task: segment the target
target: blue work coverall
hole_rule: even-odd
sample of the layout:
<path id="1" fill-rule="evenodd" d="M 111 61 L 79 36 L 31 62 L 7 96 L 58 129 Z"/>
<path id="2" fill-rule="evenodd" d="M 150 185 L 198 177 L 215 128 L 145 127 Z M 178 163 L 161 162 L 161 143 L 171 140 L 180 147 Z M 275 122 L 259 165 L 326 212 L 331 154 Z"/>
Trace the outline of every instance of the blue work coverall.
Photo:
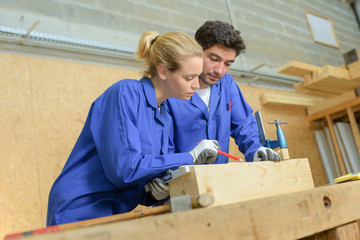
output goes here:
<path id="1" fill-rule="evenodd" d="M 261 145 L 258 128 L 252 109 L 245 100 L 238 86 L 234 81 L 232 77 L 227 73 L 224 77 L 211 87 L 211 92 L 209 106 L 209 113 L 206 105 L 199 95 L 195 93 L 190 100 L 185 101 L 172 98 L 165 101 L 167 110 L 172 117 L 174 127 L 172 132 L 175 148 L 175 152 L 186 152 L 190 151 L 195 147 L 197 143 L 204 139 L 217 140 L 222 151 L 228 152 L 229 146 L 230 136 L 233 137 L 240 150 L 245 156 L 246 161 L 253 161 L 253 157 L 255 153 Z M 228 163 L 228 158 L 220 154 L 214 163 Z"/>
<path id="2" fill-rule="evenodd" d="M 92 105 L 82 131 L 61 173 L 54 183 L 49 195 L 47 225 L 61 224 L 122 213 L 130 211 L 139 204 L 150 205 L 155 203 L 150 194 L 145 192 L 144 185 L 150 180 L 162 174 L 168 169 L 193 164 L 193 158 L 188 152 L 174 154 L 174 149 L 169 137 L 170 121 L 165 109 L 161 115 L 158 109 L 154 87 L 150 79 L 143 78 L 139 81 L 127 79 L 117 82 L 104 92 Z"/>

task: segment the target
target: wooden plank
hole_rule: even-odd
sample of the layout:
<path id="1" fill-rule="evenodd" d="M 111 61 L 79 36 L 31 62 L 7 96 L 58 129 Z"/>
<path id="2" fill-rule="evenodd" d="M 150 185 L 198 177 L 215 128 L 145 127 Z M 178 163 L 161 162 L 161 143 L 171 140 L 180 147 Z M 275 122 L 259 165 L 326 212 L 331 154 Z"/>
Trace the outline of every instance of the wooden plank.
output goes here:
<path id="1" fill-rule="evenodd" d="M 349 70 L 351 78 L 352 79 L 358 81 L 360 81 L 360 60 L 358 61 L 357 61 L 348 65 Z"/>
<path id="2" fill-rule="evenodd" d="M 326 117 L 328 125 L 330 132 L 331 138 L 334 148 L 337 162 L 340 169 L 340 171 L 341 175 L 345 175 L 346 173 L 344 161 L 342 157 L 339 144 L 336 138 L 334 127 L 333 125 L 334 125 L 333 121 L 328 114 Z"/>
<path id="3" fill-rule="evenodd" d="M 151 239 L 155 240 L 172 238 L 177 239 L 234 239 L 251 240 L 255 239 L 278 240 L 299 239 L 355 221 L 360 218 L 360 205 L 357 201 L 360 197 L 360 181 L 345 183 L 311 189 L 294 193 L 281 195 L 210 208 L 204 208 L 181 212 L 164 214 L 160 215 L 84 228 L 37 236 L 28 236 L 26 240 L 41 239 L 57 240 L 76 239 L 80 240 L 95 239 Z"/>
<path id="4" fill-rule="evenodd" d="M 355 221 L 354 222 L 348 223 L 339 227 L 334 228 L 314 235 L 309 237 L 303 238 L 301 240 L 352 240 L 359 240 L 360 238 L 358 223 Z"/>
<path id="5" fill-rule="evenodd" d="M 303 108 L 307 107 L 312 106 L 324 100 L 323 98 L 312 96 L 306 96 L 298 95 L 300 96 L 292 95 L 286 95 L 272 94 L 264 93 L 260 95 L 260 100 L 263 105 L 284 106 L 300 107 Z"/>
<path id="6" fill-rule="evenodd" d="M 358 125 L 356 121 L 354 113 L 352 108 L 350 107 L 347 108 L 347 112 L 350 122 L 350 123 L 355 140 L 356 145 L 359 153 L 360 155 L 360 135 Z"/>
<path id="7" fill-rule="evenodd" d="M 360 81 L 356 81 L 351 79 L 350 74 L 348 70 L 343 68 L 329 65 L 324 65 L 321 69 L 314 72 L 312 80 L 309 84 L 304 83 L 304 88 L 309 89 L 322 91 L 340 94 L 353 89 L 360 87 Z"/>
<path id="8" fill-rule="evenodd" d="M 360 105 L 360 97 L 357 98 L 349 101 L 333 107 L 329 109 L 313 114 L 308 116 L 307 119 L 309 122 L 314 121 L 319 119 L 324 118 L 328 115 L 332 115 L 345 110 L 346 108 L 351 107 L 355 107 L 356 105 Z"/>
<path id="9" fill-rule="evenodd" d="M 346 224 L 335 229 L 335 236 L 337 240 L 359 240 L 360 238 L 360 233 L 358 225 L 356 221 L 354 221 L 354 222 Z"/>
<path id="10" fill-rule="evenodd" d="M 310 73 L 321 68 L 321 67 L 309 64 L 296 61 L 291 61 L 283 65 L 278 68 L 277 72 L 280 73 L 303 78 L 305 74 Z"/>
<path id="11" fill-rule="evenodd" d="M 314 90 L 308 89 L 306 89 L 303 87 L 304 83 L 305 82 L 302 81 L 298 82 L 293 85 L 294 87 L 295 92 L 302 94 L 315 96 L 327 98 L 334 97 L 338 95 L 338 94 L 331 93 Z"/>
<path id="12" fill-rule="evenodd" d="M 249 200 L 264 197 L 287 193 L 309 189 L 314 187 L 314 185 L 308 159 L 295 159 L 278 162 L 273 162 L 269 161 L 263 162 L 234 163 L 210 165 L 206 165 L 190 166 L 191 173 L 169 182 L 170 192 L 170 196 L 173 197 L 189 194 L 193 198 L 204 193 L 210 193 L 214 194 L 215 200 L 213 206 L 228 204 L 236 202 Z"/>
<path id="13" fill-rule="evenodd" d="M 308 115 L 311 115 L 325 110 L 340 104 L 351 100 L 357 98 L 357 95 L 355 90 L 351 90 L 335 97 L 325 100 L 324 101 L 312 106 L 308 107 L 307 110 Z"/>

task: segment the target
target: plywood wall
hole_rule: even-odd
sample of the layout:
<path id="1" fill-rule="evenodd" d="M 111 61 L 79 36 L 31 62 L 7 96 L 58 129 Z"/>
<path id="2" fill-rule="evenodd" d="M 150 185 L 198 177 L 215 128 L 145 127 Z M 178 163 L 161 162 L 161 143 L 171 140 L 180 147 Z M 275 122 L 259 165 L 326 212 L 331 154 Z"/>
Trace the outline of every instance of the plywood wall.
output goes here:
<path id="1" fill-rule="evenodd" d="M 82 128 L 91 104 L 105 89 L 118 80 L 126 78 L 139 78 L 139 71 L 93 64 L 84 63 L 0 52 L 0 137 L 1 141 L 0 148 L 0 240 L 6 234 L 45 227 L 48 195 L 51 187 L 66 161 Z M 254 110 L 261 110 L 264 122 L 271 121 L 279 118 L 290 123 L 283 127 L 288 143 L 291 158 L 309 158 L 316 186 L 325 182 L 315 139 L 305 121 L 306 114 L 304 109 L 294 109 L 290 107 L 263 107 L 259 101 L 259 95 L 264 92 L 274 92 L 283 95 L 283 91 L 253 87 L 246 85 L 240 85 L 245 97 Z M 268 136 L 271 140 L 276 138 L 276 126 L 265 126 Z M 230 152 L 239 155 L 236 146 L 232 143 Z"/>

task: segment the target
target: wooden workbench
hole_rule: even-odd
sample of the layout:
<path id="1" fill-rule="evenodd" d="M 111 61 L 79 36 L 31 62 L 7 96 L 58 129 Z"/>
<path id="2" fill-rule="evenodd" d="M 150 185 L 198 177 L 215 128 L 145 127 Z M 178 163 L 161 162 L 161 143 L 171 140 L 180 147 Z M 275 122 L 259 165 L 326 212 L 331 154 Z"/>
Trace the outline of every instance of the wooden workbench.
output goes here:
<path id="1" fill-rule="evenodd" d="M 355 221 L 360 218 L 360 206 L 357 202 L 360 197 L 360 181 L 351 182 L 314 188 L 307 158 L 276 162 L 264 162 L 192 166 L 190 174 L 184 175 L 170 185 L 172 198 L 180 194 L 180 193 L 194 195 L 205 193 L 215 194 L 215 204 L 211 207 L 172 213 L 166 213 L 128 220 L 120 221 L 117 215 L 75 223 L 76 228 L 57 228 L 56 233 L 44 233 L 44 230 L 31 232 L 43 232 L 41 235 L 26 236 L 26 240 L 37 239 L 52 239 L 56 240 L 75 239 L 169 239 L 224 239 L 297 239 L 307 237 L 324 231 L 335 236 L 334 239 L 339 239 L 340 234 L 347 234 L 352 237 L 359 236 L 358 226 Z M 236 191 L 244 194 L 232 193 Z M 231 198 L 231 201 L 224 197 Z M 193 186 L 190 190 L 189 185 Z"/>

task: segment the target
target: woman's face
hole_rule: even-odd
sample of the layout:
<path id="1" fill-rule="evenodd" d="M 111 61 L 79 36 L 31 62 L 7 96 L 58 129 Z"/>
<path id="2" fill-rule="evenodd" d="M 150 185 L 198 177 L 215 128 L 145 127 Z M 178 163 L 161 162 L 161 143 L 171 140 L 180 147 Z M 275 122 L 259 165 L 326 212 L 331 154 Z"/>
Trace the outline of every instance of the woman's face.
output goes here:
<path id="1" fill-rule="evenodd" d="M 173 72 L 168 71 L 166 79 L 166 87 L 168 98 L 177 98 L 185 100 L 189 100 L 194 94 L 196 89 L 200 87 L 198 78 L 202 71 L 203 67 L 203 58 L 194 56 L 192 57 L 187 57 L 180 62 L 180 67 L 177 71 Z"/>

